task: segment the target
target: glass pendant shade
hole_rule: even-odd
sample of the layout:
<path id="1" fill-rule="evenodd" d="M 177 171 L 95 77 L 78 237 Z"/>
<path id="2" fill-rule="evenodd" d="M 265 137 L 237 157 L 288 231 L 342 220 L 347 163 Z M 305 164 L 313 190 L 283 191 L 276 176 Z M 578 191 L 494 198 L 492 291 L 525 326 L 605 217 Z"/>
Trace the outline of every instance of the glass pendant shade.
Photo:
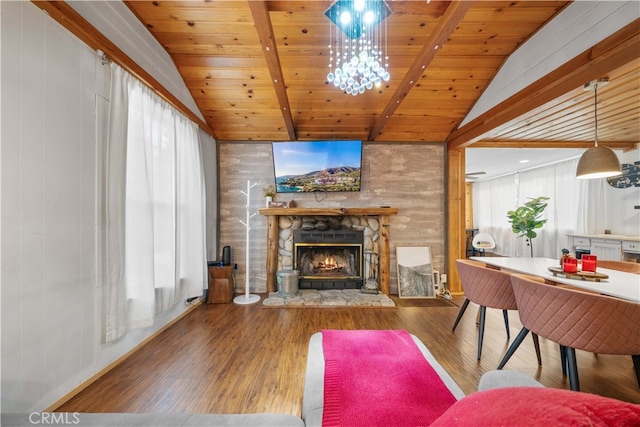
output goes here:
<path id="1" fill-rule="evenodd" d="M 576 172 L 576 177 L 580 179 L 586 179 L 605 178 L 615 176 L 621 174 L 621 167 L 617 156 L 613 150 L 608 147 L 600 146 L 595 146 L 585 151 L 579 161 Z"/>

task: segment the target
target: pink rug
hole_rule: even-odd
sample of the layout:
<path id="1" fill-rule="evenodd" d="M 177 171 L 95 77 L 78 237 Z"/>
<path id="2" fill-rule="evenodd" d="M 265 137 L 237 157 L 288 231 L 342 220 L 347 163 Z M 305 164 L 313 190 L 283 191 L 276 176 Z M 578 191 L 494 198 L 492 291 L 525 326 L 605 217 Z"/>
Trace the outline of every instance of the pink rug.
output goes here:
<path id="1" fill-rule="evenodd" d="M 429 425 L 457 401 L 437 373 L 424 357 L 409 334 L 400 330 L 323 330 L 323 350 L 325 358 L 325 372 L 323 426 L 408 426 Z"/>

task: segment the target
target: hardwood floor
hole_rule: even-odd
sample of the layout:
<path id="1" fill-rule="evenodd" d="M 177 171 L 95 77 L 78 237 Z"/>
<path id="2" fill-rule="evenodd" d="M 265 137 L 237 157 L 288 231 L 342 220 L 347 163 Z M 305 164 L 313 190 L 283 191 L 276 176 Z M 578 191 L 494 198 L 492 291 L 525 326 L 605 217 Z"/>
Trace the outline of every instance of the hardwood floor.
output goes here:
<path id="1" fill-rule="evenodd" d="M 155 412 L 244 413 L 273 412 L 300 415 L 308 340 L 312 334 L 323 329 L 404 329 L 419 337 L 467 394 L 476 391 L 481 374 L 496 368 L 508 346 L 501 311 L 488 309 L 482 361 L 476 362 L 477 330 L 475 323 L 476 307 L 472 303 L 453 334 L 451 328 L 459 309 L 455 307 L 340 308 L 265 308 L 258 304 L 241 306 L 232 304 L 201 305 L 154 339 L 122 363 L 60 407 L 58 411 L 97 412 Z M 636 381 L 631 358 L 627 356 L 596 355 L 578 351 L 578 366 L 582 391 L 640 404 L 640 390 Z M 531 339 L 527 338 L 506 366 L 506 370 L 516 370 L 529 374 L 548 387 L 569 389 L 568 379 L 562 376 L 557 345 L 540 338 L 543 367 L 538 367 Z M 511 337 L 515 337 L 521 327 L 516 312 L 510 312 Z M 459 305 L 463 299 L 459 297 L 453 300 Z"/>

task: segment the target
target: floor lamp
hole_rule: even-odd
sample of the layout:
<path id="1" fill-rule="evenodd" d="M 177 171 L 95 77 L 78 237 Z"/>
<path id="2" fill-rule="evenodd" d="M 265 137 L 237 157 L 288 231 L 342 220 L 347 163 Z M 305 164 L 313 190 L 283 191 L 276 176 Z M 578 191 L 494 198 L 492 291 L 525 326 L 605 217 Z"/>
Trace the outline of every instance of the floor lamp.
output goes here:
<path id="1" fill-rule="evenodd" d="M 260 296 L 255 294 L 250 294 L 249 281 L 250 262 L 249 249 L 249 245 L 250 219 L 257 214 L 256 213 L 250 214 L 250 192 L 253 187 L 257 185 L 257 183 L 251 184 L 249 179 L 247 182 L 247 188 L 246 192 L 242 191 L 240 192 L 245 195 L 247 199 L 246 208 L 246 221 L 239 220 L 245 226 L 246 232 L 246 242 L 245 253 L 246 259 L 245 266 L 246 264 L 245 279 L 245 294 L 235 297 L 233 301 L 237 304 L 252 304 L 257 302 L 260 300 Z"/>

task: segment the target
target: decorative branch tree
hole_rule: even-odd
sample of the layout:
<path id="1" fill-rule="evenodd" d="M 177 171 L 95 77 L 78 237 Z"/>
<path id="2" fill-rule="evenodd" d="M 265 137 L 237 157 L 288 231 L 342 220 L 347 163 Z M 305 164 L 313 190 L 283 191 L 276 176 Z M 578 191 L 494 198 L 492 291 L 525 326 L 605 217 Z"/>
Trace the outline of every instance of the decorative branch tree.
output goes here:
<path id="1" fill-rule="evenodd" d="M 548 219 L 539 219 L 548 204 L 549 197 L 541 196 L 534 199 L 531 199 L 522 206 L 518 207 L 515 211 L 508 211 L 507 216 L 512 227 L 512 231 L 519 235 L 516 237 L 525 237 L 530 250 L 531 257 L 533 257 L 533 250 L 532 239 L 537 237 L 536 229 L 541 229 Z"/>

